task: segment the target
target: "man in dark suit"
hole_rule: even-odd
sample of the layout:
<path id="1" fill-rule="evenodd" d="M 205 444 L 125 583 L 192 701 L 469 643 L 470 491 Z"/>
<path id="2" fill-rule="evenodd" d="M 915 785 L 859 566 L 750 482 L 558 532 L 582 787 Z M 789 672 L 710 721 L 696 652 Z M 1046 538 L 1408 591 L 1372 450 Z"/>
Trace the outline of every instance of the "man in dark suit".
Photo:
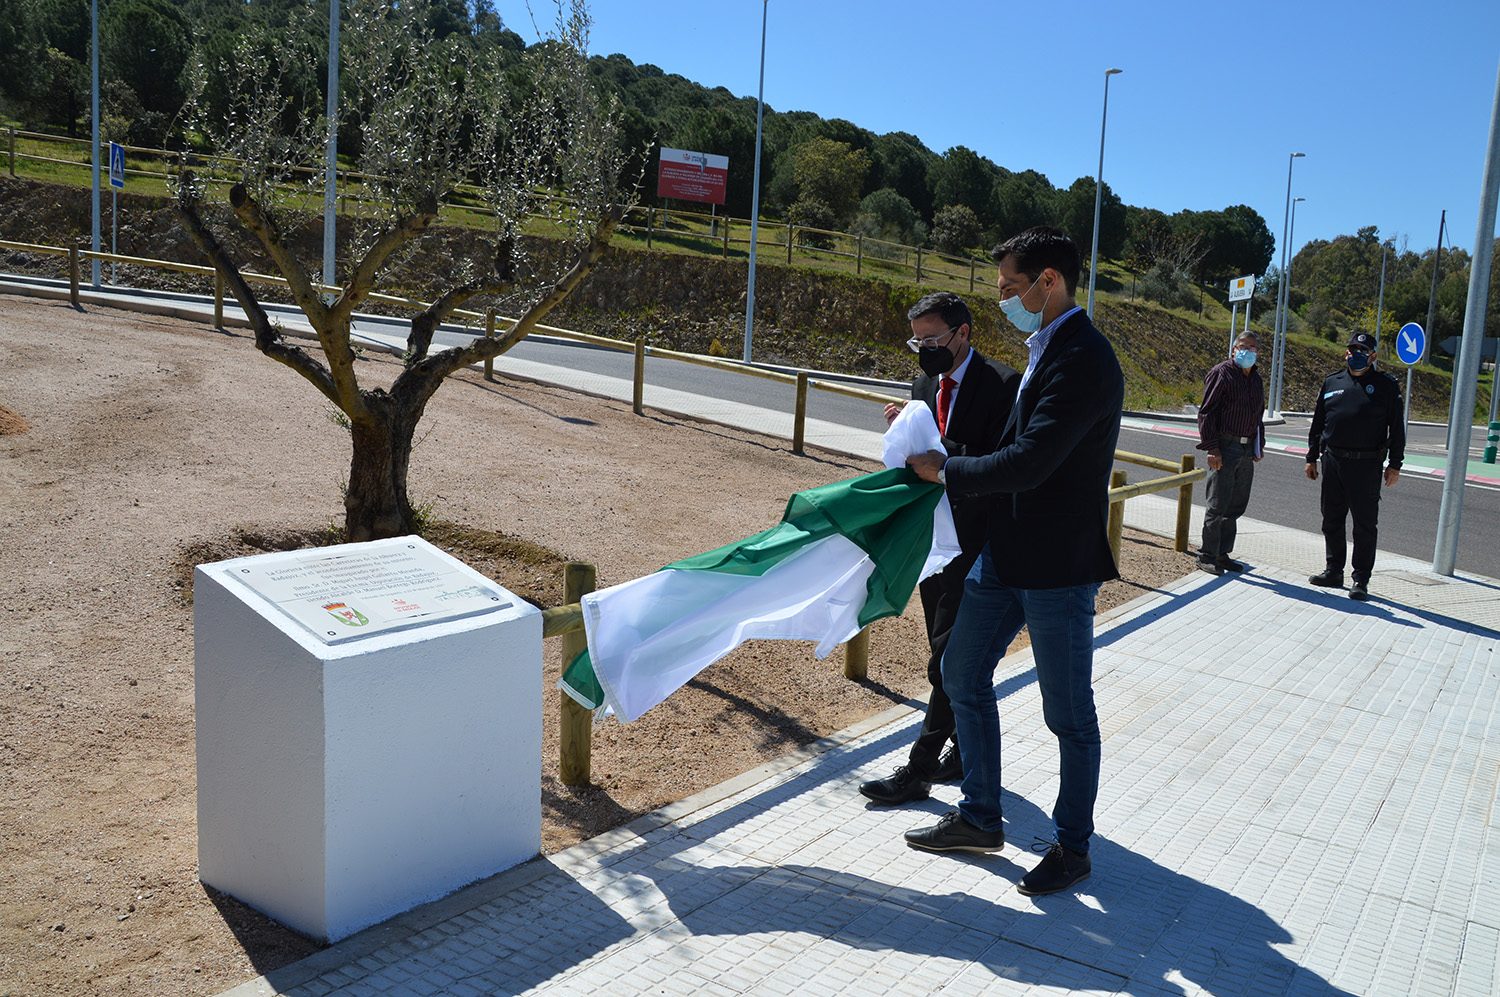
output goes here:
<path id="1" fill-rule="evenodd" d="M 907 312 L 913 335 L 908 344 L 917 354 L 923 372 L 911 385 L 912 398 L 926 403 L 934 413 L 948 454 L 980 456 L 995 450 L 1012 407 L 1020 376 L 1013 368 L 986 358 L 970 345 L 972 317 L 968 306 L 953 292 L 937 292 L 923 297 Z M 932 688 L 924 724 L 905 763 L 892 776 L 862 784 L 858 791 L 877 804 L 894 805 L 927 798 L 932 783 L 957 780 L 963 772 L 957 746 L 944 750 L 954 735 L 954 715 L 941 681 L 940 662 L 961 601 L 965 578 L 988 537 L 989 506 L 985 500 L 953 503 L 953 516 L 962 554 L 937 574 L 922 581 L 919 587 L 931 652 L 927 670 Z M 896 418 L 903 406 L 887 404 L 885 414 L 888 424 Z"/>
<path id="2" fill-rule="evenodd" d="M 943 685 L 952 703 L 963 761 L 962 802 L 932 826 L 906 832 L 908 844 L 931 851 L 998 851 L 1005 844 L 1001 810 L 1001 739 L 993 685 L 995 665 L 1023 625 L 1028 628 L 1044 719 L 1060 743 L 1060 787 L 1053 813 L 1057 841 L 1017 886 L 1024 895 L 1039 895 L 1066 890 L 1090 874 L 1089 846 L 1100 769 L 1101 741 L 1091 682 L 1094 605 L 1099 583 L 1119 576 L 1107 540 L 1108 486 L 1121 419 L 1124 380 L 1113 349 L 1074 300 L 1081 265 L 1077 248 L 1061 230 L 1037 226 L 996 247 L 1002 311 L 1028 338 L 1029 362 L 999 450 L 984 457 L 919 454 L 908 460 L 922 479 L 943 483 L 950 497 L 965 502 L 984 495 L 991 504 L 989 539 L 970 573 L 941 667 Z"/>

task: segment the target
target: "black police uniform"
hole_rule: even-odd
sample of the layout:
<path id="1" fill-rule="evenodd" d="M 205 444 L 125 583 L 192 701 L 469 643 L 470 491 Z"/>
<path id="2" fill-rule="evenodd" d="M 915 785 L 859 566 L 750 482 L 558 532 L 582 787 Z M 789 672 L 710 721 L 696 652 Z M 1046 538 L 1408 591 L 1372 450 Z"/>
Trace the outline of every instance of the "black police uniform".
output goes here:
<path id="1" fill-rule="evenodd" d="M 1346 367 L 1326 378 L 1315 408 L 1309 436 L 1307 462 L 1322 460 L 1321 513 L 1328 572 L 1341 575 L 1345 564 L 1345 518 L 1352 513 L 1353 522 L 1352 580 L 1368 583 L 1376 552 L 1378 507 L 1384 465 L 1399 469 L 1403 462 L 1405 437 L 1404 418 L 1399 385 L 1394 376 L 1372 369 L 1357 377 Z"/>

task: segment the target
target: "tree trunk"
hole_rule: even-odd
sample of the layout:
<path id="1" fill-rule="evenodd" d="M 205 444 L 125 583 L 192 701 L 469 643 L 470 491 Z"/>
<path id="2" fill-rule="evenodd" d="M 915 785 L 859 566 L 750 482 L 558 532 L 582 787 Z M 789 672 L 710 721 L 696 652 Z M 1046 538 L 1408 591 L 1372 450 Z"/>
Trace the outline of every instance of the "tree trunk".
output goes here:
<path id="1" fill-rule="evenodd" d="M 411 534 L 417 531 L 413 512 L 407 496 L 407 474 L 414 433 L 422 409 L 403 406 L 383 391 L 363 392 L 369 418 L 351 420 L 352 455 L 346 499 L 345 542 L 361 542 Z"/>

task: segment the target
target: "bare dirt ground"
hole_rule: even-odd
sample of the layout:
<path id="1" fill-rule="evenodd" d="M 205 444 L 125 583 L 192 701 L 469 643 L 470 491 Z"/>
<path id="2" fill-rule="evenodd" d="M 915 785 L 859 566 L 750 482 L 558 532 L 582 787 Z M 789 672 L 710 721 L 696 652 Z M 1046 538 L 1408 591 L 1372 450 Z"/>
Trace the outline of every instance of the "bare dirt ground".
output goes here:
<path id="1" fill-rule="evenodd" d="M 5 607 L 0 653 L 0 995 L 213 994 L 310 953 L 315 945 L 196 880 L 191 563 L 318 541 L 342 516 L 339 483 L 347 475 L 348 439 L 310 385 L 256 353 L 248 336 L 184 322 L 0 296 L 0 595 Z M 463 374 L 437 394 L 412 461 L 411 496 L 447 522 L 432 538 L 542 606 L 560 604 L 560 558 L 596 562 L 601 587 L 764 529 L 776 521 L 790 492 L 876 469 L 868 463 L 827 453 L 798 458 L 783 441 L 648 412 L 546 386 Z M 543 769 L 544 849 L 552 852 L 718 782 L 924 691 L 926 650 L 916 600 L 903 617 L 876 625 L 868 682 L 844 681 L 838 657 L 815 661 L 810 645 L 766 641 L 739 650 L 635 724 L 596 727 L 593 786 L 572 790 L 556 780 L 556 641 L 548 641 L 544 756 L 515 762 Z M 1155 537 L 1126 536 L 1123 580 L 1104 588 L 1099 608 L 1118 605 L 1190 570 L 1192 558 Z M 371 355 L 358 367 L 367 384 L 387 382 L 397 369 L 392 357 Z"/>

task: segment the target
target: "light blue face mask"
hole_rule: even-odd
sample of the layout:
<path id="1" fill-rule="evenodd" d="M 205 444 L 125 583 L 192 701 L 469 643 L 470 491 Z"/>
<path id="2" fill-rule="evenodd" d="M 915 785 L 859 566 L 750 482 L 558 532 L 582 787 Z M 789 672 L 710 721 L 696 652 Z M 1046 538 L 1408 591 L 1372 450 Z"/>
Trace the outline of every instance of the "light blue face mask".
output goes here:
<path id="1" fill-rule="evenodd" d="M 1021 332 L 1029 335 L 1039 330 L 1042 324 L 1042 316 L 1045 309 L 1045 301 L 1042 309 L 1035 312 L 1028 310 L 1022 301 L 1022 297 L 1032 289 L 1040 279 L 1040 275 L 1024 292 L 1001 300 L 1000 306 L 1005 317 Z"/>
<path id="2" fill-rule="evenodd" d="M 1233 358 L 1237 365 L 1244 369 L 1248 369 L 1254 366 L 1257 360 L 1257 351 L 1248 349 L 1236 349 L 1233 354 Z"/>

